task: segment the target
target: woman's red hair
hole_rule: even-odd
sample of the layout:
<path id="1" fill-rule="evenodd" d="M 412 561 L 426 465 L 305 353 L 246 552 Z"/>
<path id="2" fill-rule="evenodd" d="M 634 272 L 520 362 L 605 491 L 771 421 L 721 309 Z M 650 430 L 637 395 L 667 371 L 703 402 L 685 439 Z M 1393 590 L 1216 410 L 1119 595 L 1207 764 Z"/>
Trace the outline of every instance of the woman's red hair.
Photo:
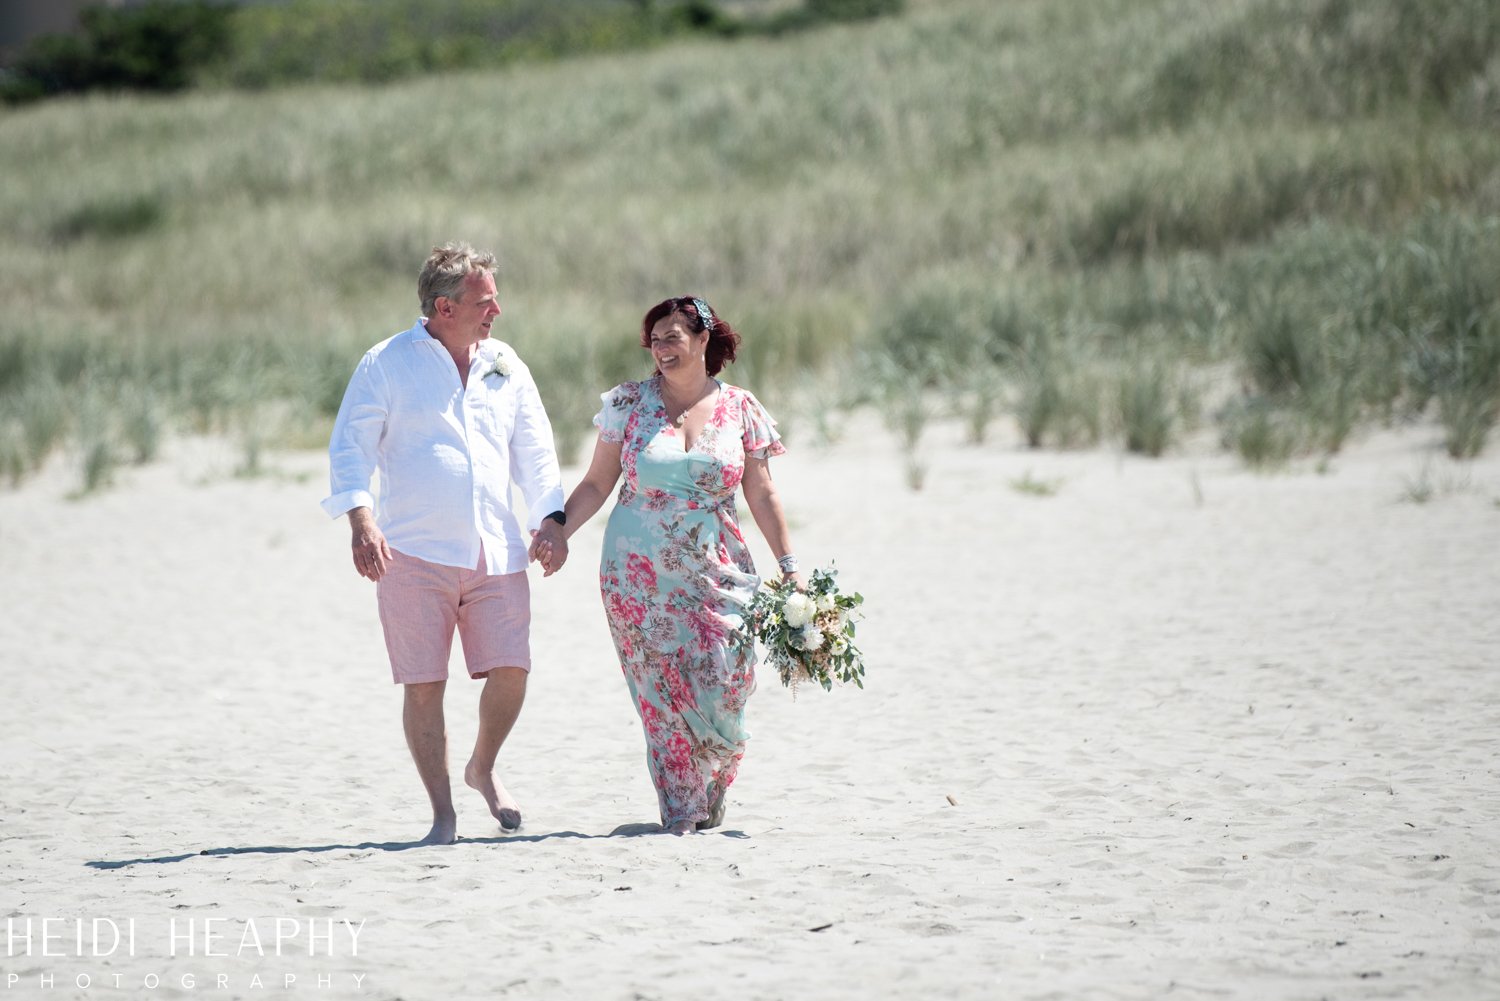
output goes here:
<path id="1" fill-rule="evenodd" d="M 659 321 L 675 313 L 682 313 L 693 333 L 707 331 L 709 336 L 705 351 L 705 363 L 708 376 L 716 376 L 726 364 L 733 362 L 741 339 L 739 334 L 710 308 L 704 299 L 692 296 L 680 296 L 664 300 L 649 309 L 643 319 L 641 333 L 641 346 L 650 349 L 650 333 Z"/>

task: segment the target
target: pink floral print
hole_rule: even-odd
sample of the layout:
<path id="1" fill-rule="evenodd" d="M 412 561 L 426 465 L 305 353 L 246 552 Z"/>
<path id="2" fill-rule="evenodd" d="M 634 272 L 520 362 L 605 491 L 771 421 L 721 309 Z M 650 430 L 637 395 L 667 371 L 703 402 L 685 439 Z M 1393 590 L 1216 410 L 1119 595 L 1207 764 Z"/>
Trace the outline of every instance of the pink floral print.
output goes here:
<path id="1" fill-rule="evenodd" d="M 603 408 L 594 421 L 605 441 L 622 443 L 622 485 L 607 527 L 600 567 L 601 596 L 630 695 L 642 721 L 650 775 L 657 793 L 663 826 L 708 818 L 710 802 L 733 782 L 749 736 L 744 725 L 745 704 L 754 690 L 754 647 L 743 616 L 760 582 L 736 519 L 735 493 L 741 481 L 747 456 L 762 458 L 785 452 L 773 421 L 750 392 L 721 382 L 714 413 L 691 448 L 684 449 L 680 431 L 667 420 L 657 377 L 644 381 L 623 383 L 603 395 Z"/>

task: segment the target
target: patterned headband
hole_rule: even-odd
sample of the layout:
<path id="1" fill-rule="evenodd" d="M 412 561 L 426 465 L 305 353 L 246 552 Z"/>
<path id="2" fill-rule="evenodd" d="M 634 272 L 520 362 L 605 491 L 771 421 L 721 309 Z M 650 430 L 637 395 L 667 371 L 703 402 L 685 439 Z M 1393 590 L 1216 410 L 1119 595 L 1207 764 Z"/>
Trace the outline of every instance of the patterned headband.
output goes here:
<path id="1" fill-rule="evenodd" d="M 710 329 L 713 321 L 713 313 L 707 304 L 699 298 L 693 297 L 691 302 L 705 330 Z"/>

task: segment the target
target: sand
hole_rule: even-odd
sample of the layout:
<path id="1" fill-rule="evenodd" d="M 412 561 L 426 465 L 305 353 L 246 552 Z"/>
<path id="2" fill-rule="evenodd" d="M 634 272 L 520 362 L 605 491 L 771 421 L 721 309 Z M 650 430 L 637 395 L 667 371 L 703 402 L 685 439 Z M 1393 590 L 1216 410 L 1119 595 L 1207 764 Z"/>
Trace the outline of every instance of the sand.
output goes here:
<path id="1" fill-rule="evenodd" d="M 528 703 L 499 767 L 527 814 L 521 836 L 501 837 L 476 794 L 461 792 L 459 845 L 411 848 L 430 818 L 399 730 L 399 690 L 389 683 L 370 586 L 347 565 L 347 530 L 320 513 L 327 464 L 320 454 L 277 455 L 269 476 L 234 478 L 232 449 L 188 440 L 101 495 L 69 500 L 77 473 L 62 466 L 0 497 L 0 656 L 5 680 L 0 865 L 8 940 L 0 982 L 12 997 L 645 998 L 1500 998 L 1500 442 L 1473 464 L 1446 461 L 1431 426 L 1370 433 L 1320 470 L 1311 459 L 1275 475 L 1255 474 L 1207 445 L 1156 461 L 1106 452 L 1028 452 L 1005 434 L 977 448 L 947 425 L 928 432 L 926 488 L 907 490 L 900 454 L 878 424 L 857 419 L 838 444 L 816 445 L 791 425 L 792 453 L 772 463 L 804 563 L 837 562 L 844 585 L 867 596 L 868 688 L 788 693 L 766 672 L 751 708 L 752 743 L 722 831 L 683 838 L 648 833 L 656 817 L 638 730 L 600 612 L 594 576 L 603 518 L 584 528 L 561 575 L 533 580 L 535 669 Z M 460 767 L 472 739 L 478 686 L 460 677 L 447 693 L 454 761 Z"/>

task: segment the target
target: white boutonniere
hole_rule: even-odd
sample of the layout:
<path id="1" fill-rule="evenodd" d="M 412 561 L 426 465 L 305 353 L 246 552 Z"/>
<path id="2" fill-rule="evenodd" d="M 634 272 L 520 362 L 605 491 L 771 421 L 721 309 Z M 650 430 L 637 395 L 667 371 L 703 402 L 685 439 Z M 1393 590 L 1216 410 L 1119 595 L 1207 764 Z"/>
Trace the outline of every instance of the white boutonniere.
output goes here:
<path id="1" fill-rule="evenodd" d="M 511 361 L 506 350 L 502 347 L 491 367 L 483 374 L 482 379 L 497 375 L 502 379 L 510 376 L 513 370 Z"/>

